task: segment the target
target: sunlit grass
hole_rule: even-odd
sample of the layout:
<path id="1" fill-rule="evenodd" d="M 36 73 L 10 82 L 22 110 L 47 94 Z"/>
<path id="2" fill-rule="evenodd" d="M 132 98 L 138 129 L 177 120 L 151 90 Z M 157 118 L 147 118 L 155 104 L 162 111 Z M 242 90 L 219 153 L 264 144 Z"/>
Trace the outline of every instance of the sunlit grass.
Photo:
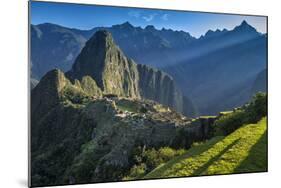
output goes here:
<path id="1" fill-rule="evenodd" d="M 245 125 L 226 137 L 216 137 L 201 145 L 192 147 L 187 153 L 159 166 L 143 178 L 158 178 L 169 177 L 192 176 L 200 175 L 223 174 L 246 172 L 267 171 L 267 151 L 266 147 L 267 145 L 266 128 L 267 130 L 266 122 L 266 118 L 264 118 L 256 124 L 251 124 Z"/>
<path id="2" fill-rule="evenodd" d="M 219 113 L 222 115 L 224 115 L 232 113 L 234 111 L 224 111 Z"/>
<path id="3" fill-rule="evenodd" d="M 218 116 L 200 116 L 201 119 L 216 118 Z"/>

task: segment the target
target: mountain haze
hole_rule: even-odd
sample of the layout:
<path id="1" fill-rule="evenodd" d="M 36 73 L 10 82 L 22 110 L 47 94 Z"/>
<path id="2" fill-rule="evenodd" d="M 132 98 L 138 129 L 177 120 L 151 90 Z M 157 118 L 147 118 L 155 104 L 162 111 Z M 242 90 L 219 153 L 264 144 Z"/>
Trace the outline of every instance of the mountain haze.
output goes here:
<path id="1" fill-rule="evenodd" d="M 252 94 L 259 92 L 267 92 L 267 69 L 265 69 L 260 72 L 258 74 L 255 79 L 252 89 Z"/>
<path id="2" fill-rule="evenodd" d="M 168 29 L 157 30 L 153 26 L 149 25 L 145 28 L 135 27 L 128 22 L 110 27 L 97 27 L 90 30 L 83 30 L 68 28 L 53 24 L 48 23 L 36 25 L 31 25 L 31 42 L 32 52 L 33 70 L 33 74 L 40 78 L 49 70 L 52 69 L 48 67 L 59 68 L 65 71 L 69 70 L 75 59 L 80 52 L 86 41 L 98 30 L 107 30 L 112 34 L 115 41 L 126 55 L 141 64 L 145 64 L 157 67 L 164 67 L 182 62 L 211 52 L 224 47 L 252 39 L 262 35 L 256 31 L 256 29 L 249 25 L 247 22 L 243 21 L 241 24 L 232 30 L 218 30 L 214 31 L 210 30 L 203 36 L 198 39 L 194 38 L 187 32 Z M 55 60 L 49 65 L 45 61 L 48 53 L 50 59 Z M 145 52 L 146 56 L 141 55 Z"/>
<path id="3" fill-rule="evenodd" d="M 219 49 L 215 51 L 190 60 L 185 61 L 162 69 L 170 74 L 171 74 L 182 89 L 184 93 L 189 95 L 202 114 L 215 114 L 221 111 L 230 109 L 236 106 L 240 106 L 251 98 L 252 93 L 250 88 L 252 88 L 253 82 L 258 73 L 266 68 L 267 57 L 266 53 L 267 43 L 267 38 L 263 35 L 258 35 L 254 34 L 253 39 L 251 36 L 249 40 L 238 43 Z M 248 88 L 246 92 L 245 88 Z"/>
<path id="4" fill-rule="evenodd" d="M 31 45 L 32 77 L 38 80 L 47 72 L 54 68 L 58 68 L 65 72 L 70 70 L 81 50 L 93 34 L 99 30 L 106 30 L 110 32 L 115 42 L 120 48 L 126 58 L 124 61 L 133 62 L 151 67 L 151 73 L 154 67 L 165 72 L 173 77 L 173 81 L 184 95 L 185 101 L 189 101 L 195 105 L 193 112 L 199 110 L 199 114 L 215 114 L 220 111 L 227 110 L 240 105 L 247 101 L 252 94 L 251 90 L 254 78 L 258 73 L 266 68 L 267 58 L 266 52 L 267 44 L 267 35 L 261 34 L 253 27 L 244 21 L 232 30 L 210 30 L 204 35 L 197 39 L 191 36 L 188 32 L 180 31 L 175 31 L 164 28 L 160 30 L 151 25 L 144 28 L 139 27 L 135 27 L 128 22 L 107 27 L 97 27 L 90 30 L 81 30 L 68 28 L 53 24 L 40 24 L 31 26 Z M 133 72 L 143 66 L 131 67 L 122 68 L 124 71 L 133 70 L 131 75 L 127 75 L 127 78 L 133 82 L 135 75 Z M 128 82 L 127 90 L 127 94 L 133 94 L 137 96 L 135 89 L 130 86 L 132 82 Z M 102 82 L 102 78 L 95 73 L 91 72 L 98 77 L 96 79 L 98 86 L 102 88 L 107 84 Z M 124 87 L 119 85 L 115 82 L 116 87 Z"/>
<path id="5" fill-rule="evenodd" d="M 175 31 L 168 29 L 157 30 L 152 26 L 148 26 L 145 28 L 135 27 L 128 22 L 118 25 L 114 25 L 111 27 L 97 27 L 90 30 L 82 30 L 64 27 L 59 25 L 48 23 L 36 25 L 31 25 L 31 37 L 32 39 L 31 44 L 32 50 L 31 59 L 34 61 L 32 71 L 35 78 L 41 78 L 45 73 L 53 68 L 59 68 L 64 71 L 68 71 L 69 70 L 88 39 L 98 30 L 107 30 L 112 34 L 115 41 L 127 56 L 133 59 L 137 62 L 143 64 L 151 65 L 155 67 L 161 66 L 159 58 L 166 61 L 167 59 L 172 60 L 169 54 L 169 50 L 176 48 L 182 48 L 196 39 L 189 34 L 189 33 L 181 31 Z M 142 52 L 147 55 L 143 57 Z M 46 62 L 50 60 L 55 60 L 52 62 Z M 157 56 L 161 53 L 161 57 Z"/>

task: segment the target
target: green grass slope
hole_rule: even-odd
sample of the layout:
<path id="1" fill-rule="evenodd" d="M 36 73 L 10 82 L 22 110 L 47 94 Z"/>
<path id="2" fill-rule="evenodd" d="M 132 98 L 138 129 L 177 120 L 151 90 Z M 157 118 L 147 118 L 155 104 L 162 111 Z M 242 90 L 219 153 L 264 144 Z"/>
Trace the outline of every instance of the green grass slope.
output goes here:
<path id="1" fill-rule="evenodd" d="M 241 127 L 231 134 L 225 137 L 221 136 L 215 137 L 203 144 L 195 146 L 190 149 L 184 154 L 173 159 L 164 164 L 161 165 L 143 177 L 143 179 L 158 178 L 205 175 L 224 174 L 247 172 L 256 172 L 267 171 L 267 134 L 266 117 L 264 117 L 256 124 L 249 124 Z"/>

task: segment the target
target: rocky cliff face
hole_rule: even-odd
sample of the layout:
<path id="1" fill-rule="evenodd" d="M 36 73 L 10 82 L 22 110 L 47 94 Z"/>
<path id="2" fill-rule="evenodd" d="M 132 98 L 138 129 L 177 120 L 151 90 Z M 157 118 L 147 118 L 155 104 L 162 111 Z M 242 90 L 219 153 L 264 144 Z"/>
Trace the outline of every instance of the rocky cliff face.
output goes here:
<path id="1" fill-rule="evenodd" d="M 98 85 L 104 93 L 111 93 L 120 96 L 139 97 L 137 81 L 138 77 L 136 66 L 132 61 L 124 56 L 122 51 L 116 46 L 110 33 L 106 31 L 99 31 L 88 41 L 82 51 L 77 58 L 71 70 L 66 74 L 71 78 L 80 79 L 86 75 L 90 76 L 96 81 Z"/>
<path id="2" fill-rule="evenodd" d="M 186 113 L 183 110 L 185 105 L 191 106 L 191 104 L 185 104 L 181 93 L 171 76 L 159 70 L 144 65 L 136 64 L 133 60 L 126 57 L 117 45 L 116 46 L 111 35 L 108 31 L 98 31 L 86 44 L 81 53 L 77 58 L 72 68 L 66 75 L 72 80 L 80 80 L 84 76 L 89 76 L 96 80 L 98 86 L 104 94 L 114 94 L 119 96 L 135 98 L 143 98 L 153 100 L 170 107 L 178 111 L 187 115 L 192 115 Z"/>
<path id="3" fill-rule="evenodd" d="M 154 100 L 171 107 L 179 112 L 187 114 L 183 111 L 183 106 L 188 104 L 183 103 L 183 97 L 180 91 L 176 86 L 174 81 L 172 77 L 165 73 L 159 70 L 150 67 L 145 65 L 138 64 L 137 67 L 139 75 L 139 81 L 140 95 L 144 98 Z"/>

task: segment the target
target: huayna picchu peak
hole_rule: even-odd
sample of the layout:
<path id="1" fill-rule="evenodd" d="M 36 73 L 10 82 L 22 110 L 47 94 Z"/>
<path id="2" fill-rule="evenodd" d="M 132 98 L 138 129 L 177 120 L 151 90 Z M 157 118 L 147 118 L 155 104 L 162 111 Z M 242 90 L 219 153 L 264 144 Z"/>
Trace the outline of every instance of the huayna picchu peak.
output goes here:
<path id="1" fill-rule="evenodd" d="M 140 98 L 154 100 L 170 107 L 181 113 L 188 115 L 194 115 L 192 111 L 193 108 L 192 103 L 184 103 L 184 97 L 181 92 L 177 87 L 172 77 L 161 71 L 146 65 L 137 64 L 131 59 L 126 57 L 120 48 L 116 45 L 112 36 L 109 31 L 102 30 L 96 32 L 87 42 L 75 61 L 72 68 L 66 75 L 71 80 L 80 80 L 85 76 L 89 76 L 96 81 L 97 86 L 106 94 L 114 94 L 121 97 Z M 190 105 L 190 109 L 184 111 L 183 105 L 187 105 L 188 109 Z"/>
<path id="2" fill-rule="evenodd" d="M 95 33 L 94 36 L 89 39 L 79 55 L 75 61 L 71 70 L 66 74 L 71 78 L 80 80 L 84 76 L 91 76 L 97 83 L 104 93 L 113 93 L 119 96 L 140 97 L 138 91 L 138 87 L 137 83 L 138 77 L 136 66 L 132 61 L 125 56 L 118 46 L 116 46 L 113 40 L 112 35 L 107 31 L 103 30 Z"/>

